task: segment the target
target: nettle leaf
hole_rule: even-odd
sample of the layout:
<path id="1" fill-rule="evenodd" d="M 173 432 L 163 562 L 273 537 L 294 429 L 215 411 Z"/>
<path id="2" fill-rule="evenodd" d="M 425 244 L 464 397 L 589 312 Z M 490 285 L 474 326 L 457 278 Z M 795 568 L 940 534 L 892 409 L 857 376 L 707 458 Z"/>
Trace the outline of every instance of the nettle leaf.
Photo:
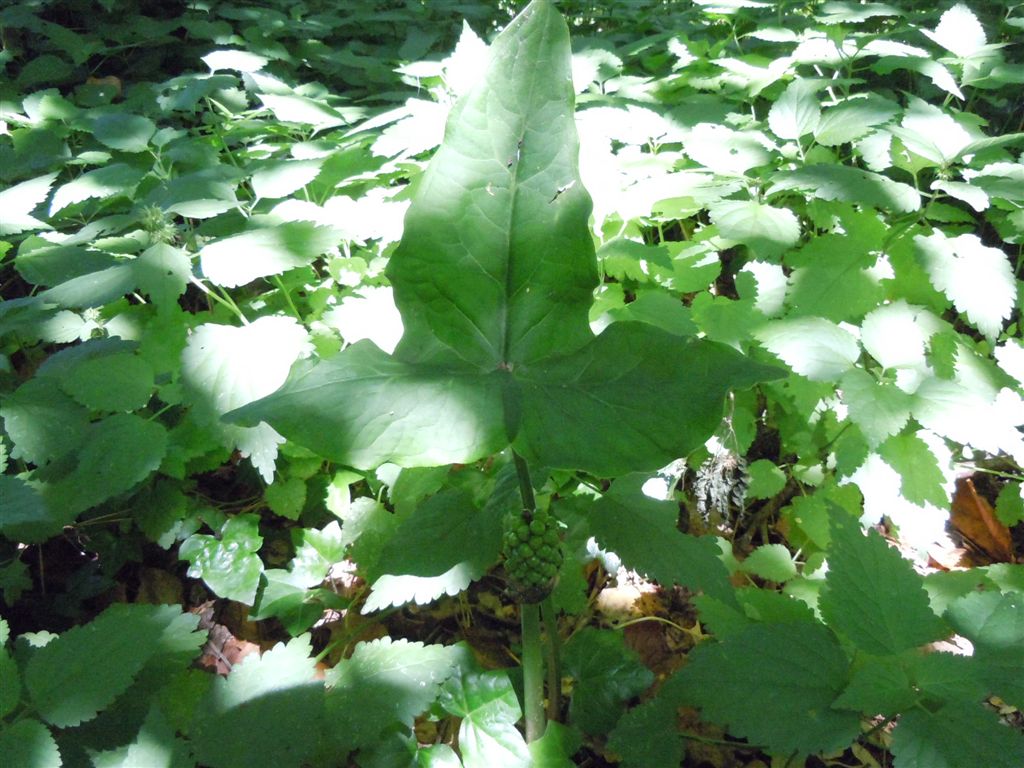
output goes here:
<path id="1" fill-rule="evenodd" d="M 656 697 L 630 709 L 619 719 L 608 740 L 608 748 L 621 756 L 621 768 L 663 768 L 667 766 L 680 765 L 683 758 L 683 746 L 677 734 L 678 728 L 677 708 L 672 702 Z"/>
<path id="2" fill-rule="evenodd" d="M 209 243 L 199 251 L 202 273 L 213 283 L 230 288 L 242 286 L 262 277 L 280 274 L 290 269 L 308 265 L 318 256 L 337 244 L 340 237 L 334 229 L 303 221 L 291 221 L 268 227 L 253 229 Z"/>
<path id="3" fill-rule="evenodd" d="M 1015 304 L 1017 292 L 1012 268 L 1005 253 L 999 249 L 985 246 L 976 235 L 966 234 L 950 238 L 939 230 L 929 236 L 915 236 L 914 242 L 933 286 L 947 295 L 960 312 L 964 313 L 990 341 L 998 336 L 1005 320 L 1009 318 Z"/>
<path id="4" fill-rule="evenodd" d="M 51 733 L 43 723 L 33 719 L 21 719 L 5 727 L 0 733 L 0 752 L 9 766 L 25 766 L 29 768 L 60 768 L 63 764 L 58 746 Z"/>
<path id="5" fill-rule="evenodd" d="M 57 189 L 52 199 L 49 210 L 50 217 L 69 206 L 93 198 L 113 198 L 119 196 L 130 196 L 136 187 L 145 175 L 144 171 L 123 163 L 115 163 L 86 173 L 71 181 L 66 183 Z"/>
<path id="6" fill-rule="evenodd" d="M 5 431 L 14 444 L 11 454 L 12 458 L 22 458 L 37 465 L 42 465 L 76 449 L 82 443 L 89 429 L 89 412 L 61 390 L 56 379 L 36 377 L 26 382 L 4 398 L 4 402 L 0 409 Z"/>
<path id="7" fill-rule="evenodd" d="M 849 236 L 824 235 L 816 238 L 798 252 L 786 258 L 787 265 L 796 267 L 791 274 L 786 300 L 793 308 L 793 315 L 814 315 L 838 322 L 858 319 L 878 305 L 885 294 L 879 281 L 868 272 L 876 259 L 869 253 L 865 253 L 864 244 Z"/>
<path id="8" fill-rule="evenodd" d="M 92 410 L 107 411 L 130 411 L 145 407 L 155 387 L 153 369 L 143 358 L 127 353 L 100 355 L 86 359 L 75 365 L 61 379 L 61 387 L 77 401 Z"/>
<path id="9" fill-rule="evenodd" d="M 4 211 L 0 224 L 0 237 L 32 230 L 53 229 L 50 225 L 30 215 L 33 210 L 45 200 L 58 173 L 54 172 L 25 181 L 0 191 L 0 210 Z"/>
<path id="10" fill-rule="evenodd" d="M 844 374 L 838 385 L 843 404 L 847 406 L 849 418 L 861 431 L 869 447 L 876 446 L 890 436 L 899 432 L 909 420 L 912 397 L 894 384 L 876 380 L 870 373 L 860 368 L 854 368 Z"/>
<path id="11" fill-rule="evenodd" d="M 822 318 L 814 317 L 806 317 L 773 321 L 758 329 L 754 335 L 766 348 L 786 363 L 796 372 L 813 381 L 830 381 L 838 378 L 853 367 L 860 354 L 860 348 L 854 336 L 843 328 Z"/>
<path id="12" fill-rule="evenodd" d="M 126 112 L 112 112 L 99 117 L 93 122 L 92 131 L 95 138 L 106 146 L 118 150 L 131 153 L 144 152 L 156 131 L 156 125 L 148 118 L 138 115 L 133 115 Z"/>
<path id="13" fill-rule="evenodd" d="M 106 610 L 92 622 L 72 628 L 33 653 L 25 669 L 24 684 L 34 707 L 47 722 L 58 727 L 70 727 L 91 719 L 126 690 L 151 657 L 160 650 L 160 639 L 168 628 L 170 615 L 179 616 L 178 611 L 159 606 L 117 604 Z"/>
<path id="14" fill-rule="evenodd" d="M 485 672 L 466 671 L 459 666 L 441 689 L 440 704 L 446 711 L 462 720 L 459 727 L 458 741 L 465 768 L 492 768 L 497 765 L 509 768 L 529 768 L 532 764 L 530 752 L 522 735 L 515 725 L 521 715 L 521 709 L 507 672 L 500 670 Z"/>
<path id="15" fill-rule="evenodd" d="M 679 510 L 676 503 L 653 499 L 643 494 L 641 487 L 646 478 L 633 476 L 615 481 L 607 493 L 594 503 L 588 514 L 589 527 L 601 547 L 618 555 L 627 566 L 648 576 L 662 584 L 676 583 L 718 598 L 731 605 L 736 603 L 726 567 L 719 558 L 719 547 L 711 537 L 698 538 L 681 533 L 677 527 Z"/>
<path id="16" fill-rule="evenodd" d="M 640 661 L 636 652 L 628 648 L 621 633 L 591 628 L 580 630 L 565 647 L 563 658 L 563 672 L 575 679 L 569 711 L 570 722 L 587 734 L 605 734 L 612 730 L 629 700 L 645 691 L 654 682 L 654 676 Z"/>
<path id="17" fill-rule="evenodd" d="M 709 205 L 708 209 L 711 220 L 718 228 L 719 232 L 723 237 L 740 242 L 750 247 L 759 255 L 775 255 L 795 245 L 800 239 L 800 226 L 798 218 L 791 210 L 762 204 L 755 201 L 742 201 L 724 200 Z"/>
<path id="18" fill-rule="evenodd" d="M 616 323 L 595 339 L 588 318 L 598 277 L 588 218 L 591 205 L 579 175 L 567 26 L 550 2 L 535 0 L 494 40 L 487 72 L 451 111 L 444 142 L 420 180 L 406 218 L 403 240 L 386 268 L 405 331 L 392 357 L 363 341 L 316 365 L 296 369 L 278 392 L 228 416 L 232 422 L 253 425 L 263 420 L 292 440 L 351 467 L 370 468 L 389 461 L 405 466 L 468 463 L 512 445 L 530 461 L 547 466 L 583 469 L 604 475 L 661 467 L 702 443 L 718 422 L 725 391 L 777 375 L 773 369 L 751 363 L 726 346 L 678 337 L 640 323 Z M 606 428 L 610 419 L 628 431 L 636 446 Z"/>
<path id="19" fill-rule="evenodd" d="M 833 709 L 832 705 L 847 683 L 848 660 L 838 643 L 825 627 L 813 623 L 755 624 L 720 641 L 703 643 L 691 652 L 689 663 L 677 675 L 683 701 L 700 707 L 708 719 L 726 725 L 734 736 L 745 737 L 755 744 L 766 745 L 771 752 L 780 754 L 833 752 L 847 747 L 859 734 L 860 714 Z"/>
<path id="20" fill-rule="evenodd" d="M 849 638 L 859 649 L 877 655 L 896 654 L 944 637 L 950 631 L 932 611 L 922 577 L 915 572 L 912 565 L 873 530 L 864 536 L 857 521 L 835 509 L 831 527 L 832 543 L 828 560 L 829 569 L 819 601 L 820 611 L 831 628 Z"/>
<path id="21" fill-rule="evenodd" d="M 219 538 L 201 534 L 193 534 L 180 545 L 179 558 L 190 562 L 188 575 L 194 578 L 201 578 L 218 596 L 253 605 L 264 565 L 257 555 L 263 540 L 259 533 L 259 516 L 251 514 L 244 514 L 227 520 L 221 529 Z"/>
<path id="22" fill-rule="evenodd" d="M 898 768 L 957 768 L 961 766 L 974 765 L 996 768 L 1016 768 L 1024 762 L 1024 737 L 1019 732 L 1000 723 L 996 714 L 985 710 L 975 703 L 952 701 L 934 713 L 919 707 L 903 714 L 893 733 L 891 749 Z"/>
<path id="23" fill-rule="evenodd" d="M 329 728 L 328 739 L 346 751 L 373 744 L 384 730 L 396 722 L 411 728 L 415 717 L 426 710 L 438 697 L 442 685 L 463 661 L 466 650 L 458 646 L 426 645 L 422 643 L 384 638 L 357 644 L 351 656 L 331 669 L 324 678 L 327 689 L 325 704 Z"/>
<path id="24" fill-rule="evenodd" d="M 136 260 L 133 265 L 135 278 L 139 288 L 150 297 L 159 307 L 174 304 L 185 291 L 188 282 L 192 275 L 190 258 L 184 250 L 162 243 L 158 243 L 145 250 Z"/>
<path id="25" fill-rule="evenodd" d="M 1020 651 L 1024 644 L 1024 605 L 1019 594 L 978 593 L 974 592 L 953 601 L 946 613 L 946 617 L 957 631 L 969 639 L 975 646 L 974 658 L 978 665 L 982 677 L 990 689 L 1009 702 L 1019 706 L 1024 702 L 1024 675 L 1021 670 Z"/>
<path id="26" fill-rule="evenodd" d="M 286 379 L 290 367 L 306 351 L 308 333 L 292 318 L 269 316 L 259 318 L 248 325 L 236 327 L 207 323 L 197 327 L 188 340 L 181 362 L 181 376 L 190 400 L 201 417 L 215 425 L 228 447 L 238 447 L 244 456 L 249 456 L 267 483 L 272 483 L 278 445 L 285 440 L 267 424 L 257 424 L 250 428 L 225 425 L 218 421 L 219 415 L 271 393 Z"/>
<path id="27" fill-rule="evenodd" d="M 790 84 L 779 98 L 773 103 L 768 115 L 768 124 L 774 134 L 783 139 L 798 140 L 803 136 L 816 130 L 821 116 L 820 102 L 816 94 L 818 86 L 812 81 L 797 79 Z"/>
<path id="28" fill-rule="evenodd" d="M 881 715 L 892 717 L 911 708 L 917 703 L 918 697 L 907 671 L 905 662 L 896 656 L 872 656 L 863 653 L 857 659 L 848 687 L 834 703 L 834 707 L 872 715 Z"/>
<path id="29" fill-rule="evenodd" d="M 848 166 L 834 165 L 807 165 L 792 171 L 781 171 L 772 177 L 772 185 L 767 192 L 770 196 L 782 191 L 795 190 L 806 192 L 822 200 L 835 200 L 864 205 L 870 205 L 883 211 L 898 213 L 907 213 L 920 209 L 920 195 L 913 187 L 890 179 L 883 175 Z"/>
<path id="30" fill-rule="evenodd" d="M 83 442 L 83 447 L 76 453 L 77 463 L 70 473 L 42 487 L 41 491 L 49 506 L 60 514 L 68 518 L 129 490 L 145 479 L 159 467 L 167 451 L 168 438 L 166 429 L 158 422 L 148 420 L 131 413 L 118 413 L 91 424 Z"/>
<path id="31" fill-rule="evenodd" d="M 308 636 L 304 635 L 285 644 L 281 643 L 262 655 L 250 655 L 234 667 L 227 678 L 217 678 L 197 708 L 192 728 L 192 745 L 199 762 L 212 768 L 243 768 L 254 765 L 267 764 L 289 768 L 302 766 L 318 744 L 313 735 L 318 732 L 324 705 L 323 683 L 315 679 L 316 671 Z"/>
<path id="32" fill-rule="evenodd" d="M 897 435 L 886 440 L 878 449 L 878 454 L 901 475 L 901 493 L 909 501 L 915 504 L 931 503 L 941 508 L 949 503 L 949 495 L 945 489 L 945 479 L 937 458 L 926 442 L 916 435 Z"/>
<path id="33" fill-rule="evenodd" d="M 876 94 L 858 95 L 824 110 L 813 133 L 816 142 L 825 146 L 838 146 L 861 138 L 872 132 L 874 127 L 886 123 L 898 113 L 900 105 Z"/>

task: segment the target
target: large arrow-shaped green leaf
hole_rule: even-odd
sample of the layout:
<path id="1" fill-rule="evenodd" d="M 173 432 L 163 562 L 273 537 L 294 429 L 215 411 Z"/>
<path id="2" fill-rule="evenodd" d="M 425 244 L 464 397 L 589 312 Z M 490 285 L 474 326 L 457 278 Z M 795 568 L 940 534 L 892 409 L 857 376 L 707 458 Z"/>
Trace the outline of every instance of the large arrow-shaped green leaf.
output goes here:
<path id="1" fill-rule="evenodd" d="M 593 242 L 587 226 L 591 203 L 579 177 L 568 28 L 548 0 L 534 0 L 493 43 L 491 64 L 477 86 L 452 109 L 444 141 L 421 180 L 406 219 L 403 239 L 387 267 L 405 333 L 392 357 L 368 342 L 357 343 L 325 362 L 297 368 L 278 392 L 229 415 L 242 424 L 266 421 L 285 436 L 339 462 L 366 469 L 389 460 L 408 467 L 473 461 L 511 445 L 526 458 L 544 466 L 582 469 L 606 476 L 661 466 L 699 445 L 718 424 L 725 391 L 776 376 L 776 370 L 752 363 L 727 346 L 678 337 L 640 323 L 615 323 L 596 338 L 589 329 L 588 312 L 598 280 Z"/>

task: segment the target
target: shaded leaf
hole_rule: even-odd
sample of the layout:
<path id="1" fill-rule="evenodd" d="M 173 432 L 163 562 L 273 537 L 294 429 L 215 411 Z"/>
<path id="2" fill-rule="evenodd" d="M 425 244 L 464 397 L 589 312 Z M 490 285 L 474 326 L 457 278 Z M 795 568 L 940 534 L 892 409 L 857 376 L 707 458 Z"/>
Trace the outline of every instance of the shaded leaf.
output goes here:
<path id="1" fill-rule="evenodd" d="M 847 637 L 861 650 L 878 655 L 901 653 L 948 635 L 948 628 L 931 610 L 922 577 L 916 574 L 911 563 L 905 560 L 874 531 L 863 536 L 857 521 L 840 512 L 833 516 L 831 529 L 832 540 L 826 584 L 819 600 L 820 611 L 831 628 Z"/>
<path id="2" fill-rule="evenodd" d="M 586 734 L 604 734 L 612 730 L 630 699 L 646 690 L 654 682 L 654 676 L 641 662 L 636 652 L 626 646 L 622 633 L 593 629 L 583 629 L 565 646 L 563 660 L 564 673 L 574 678 L 573 694 L 569 705 L 569 721 Z"/>
<path id="3" fill-rule="evenodd" d="M 799 623 L 795 624 L 756 624 L 729 636 L 720 642 L 704 642 L 691 652 L 689 664 L 677 675 L 683 701 L 699 706 L 707 719 L 726 725 L 734 736 L 745 737 L 755 744 L 766 745 L 771 752 L 809 754 L 839 750 L 848 746 L 859 734 L 859 714 L 832 709 L 832 704 L 847 683 L 847 658 L 831 634 L 819 624 Z M 750 687 L 750 679 L 759 680 L 756 687 Z"/>

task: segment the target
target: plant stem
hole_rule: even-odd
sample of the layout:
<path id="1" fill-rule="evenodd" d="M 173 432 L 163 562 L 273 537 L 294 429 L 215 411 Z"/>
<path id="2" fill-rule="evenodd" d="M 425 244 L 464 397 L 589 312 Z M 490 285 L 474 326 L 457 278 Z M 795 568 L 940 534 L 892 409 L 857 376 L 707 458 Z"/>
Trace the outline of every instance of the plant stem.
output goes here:
<path id="1" fill-rule="evenodd" d="M 525 736 L 528 743 L 534 741 L 542 736 L 545 729 L 543 664 L 541 649 L 540 622 L 540 609 L 537 603 L 522 603 L 520 608 L 522 639 L 522 659 L 524 688 Z"/>
<path id="2" fill-rule="evenodd" d="M 561 685 L 560 650 L 560 639 L 553 602 L 550 595 L 542 601 L 540 608 L 547 640 L 546 648 L 547 652 L 547 685 L 548 693 L 547 716 L 549 720 L 558 720 L 560 716 L 561 703 L 560 699 Z"/>
<path id="3" fill-rule="evenodd" d="M 541 641 L 540 622 L 540 607 L 536 604 L 520 603 L 522 656 L 524 691 L 525 738 L 528 743 L 542 737 L 546 724 L 544 706 L 544 666 Z M 523 507 L 533 513 L 537 508 L 528 466 L 525 460 L 513 451 L 513 457 L 519 481 Z"/>

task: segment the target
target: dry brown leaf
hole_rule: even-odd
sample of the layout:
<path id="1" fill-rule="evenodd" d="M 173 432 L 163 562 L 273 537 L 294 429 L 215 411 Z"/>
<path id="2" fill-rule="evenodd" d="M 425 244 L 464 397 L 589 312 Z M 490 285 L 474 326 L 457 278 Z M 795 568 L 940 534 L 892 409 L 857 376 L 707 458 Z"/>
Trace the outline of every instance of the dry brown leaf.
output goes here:
<path id="1" fill-rule="evenodd" d="M 1014 562 L 1014 556 L 1012 540 L 1010 532 L 996 517 L 994 511 L 988 501 L 977 492 L 973 482 L 970 478 L 959 478 L 956 483 L 956 489 L 952 501 L 950 522 L 971 546 L 988 557 L 990 562 Z"/>

